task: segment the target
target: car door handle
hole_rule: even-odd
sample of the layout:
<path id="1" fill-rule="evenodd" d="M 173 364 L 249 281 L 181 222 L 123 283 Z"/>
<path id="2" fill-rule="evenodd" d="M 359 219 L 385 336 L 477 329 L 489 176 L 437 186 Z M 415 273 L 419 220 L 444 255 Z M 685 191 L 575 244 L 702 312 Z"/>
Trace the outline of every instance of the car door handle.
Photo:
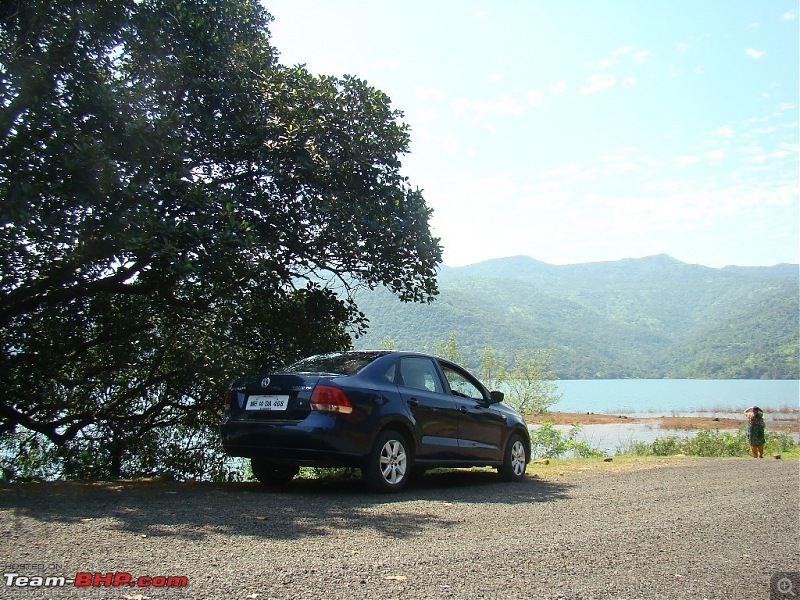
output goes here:
<path id="1" fill-rule="evenodd" d="M 459 409 L 460 412 L 464 413 L 468 413 L 469 411 L 469 410 L 466 405 L 461 405 Z"/>
<path id="2" fill-rule="evenodd" d="M 410 406 L 415 406 L 413 407 L 419 406 L 420 403 L 419 402 L 416 398 L 411 398 L 407 401 Z"/>

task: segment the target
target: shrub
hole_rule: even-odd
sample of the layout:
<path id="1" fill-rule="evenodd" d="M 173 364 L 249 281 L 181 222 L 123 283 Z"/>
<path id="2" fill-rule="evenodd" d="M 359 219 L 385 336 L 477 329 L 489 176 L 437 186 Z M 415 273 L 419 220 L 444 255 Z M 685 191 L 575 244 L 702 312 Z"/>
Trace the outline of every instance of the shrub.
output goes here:
<path id="1" fill-rule="evenodd" d="M 792 436 L 788 433 L 780 430 L 779 432 L 767 433 L 766 438 L 765 450 L 774 453 L 779 453 L 792 451 L 796 448 L 796 444 Z"/>
<path id="2" fill-rule="evenodd" d="M 693 437 L 666 436 L 658 438 L 651 443 L 633 441 L 625 451 L 630 454 L 643 455 L 668 456 L 678 454 L 705 457 L 732 457 L 749 455 L 749 449 L 746 431 L 746 427 L 742 426 L 735 432 L 723 432 L 719 430 L 701 430 Z M 768 433 L 766 437 L 765 452 L 770 453 L 778 453 L 791 451 L 796 445 L 791 435 L 785 432 Z"/>
<path id="3" fill-rule="evenodd" d="M 676 436 L 666 436 L 668 437 L 658 438 L 650 444 L 650 451 L 646 453 L 648 454 L 663 456 L 678 454 L 683 452 L 682 443 Z"/>
<path id="4" fill-rule="evenodd" d="M 576 439 L 583 427 L 578 423 L 574 424 L 566 434 L 554 428 L 552 422 L 543 422 L 539 428 L 531 431 L 531 457 L 536 458 L 556 458 L 572 453 L 573 456 L 584 457 L 600 456 L 602 453 L 585 442 Z"/>

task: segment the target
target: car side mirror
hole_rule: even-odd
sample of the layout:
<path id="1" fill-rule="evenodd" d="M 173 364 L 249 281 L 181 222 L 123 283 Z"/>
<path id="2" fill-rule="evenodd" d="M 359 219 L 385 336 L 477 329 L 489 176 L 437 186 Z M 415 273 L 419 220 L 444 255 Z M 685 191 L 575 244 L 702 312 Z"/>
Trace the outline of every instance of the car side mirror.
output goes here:
<path id="1" fill-rule="evenodd" d="M 503 401 L 504 399 L 504 393 L 499 391 L 491 391 L 490 394 L 491 399 L 491 403 L 498 403 Z"/>

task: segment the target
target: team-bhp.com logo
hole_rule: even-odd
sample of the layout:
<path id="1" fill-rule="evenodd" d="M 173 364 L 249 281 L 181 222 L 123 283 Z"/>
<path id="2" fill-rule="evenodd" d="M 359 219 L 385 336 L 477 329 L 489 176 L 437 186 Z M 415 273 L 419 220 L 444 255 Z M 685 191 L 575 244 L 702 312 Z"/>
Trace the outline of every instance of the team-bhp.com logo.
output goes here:
<path id="1" fill-rule="evenodd" d="M 186 576 L 142 576 L 135 579 L 130 573 L 124 572 L 93 573 L 87 572 L 78 572 L 75 577 L 55 576 L 28 576 L 17 573 L 4 573 L 3 578 L 7 587 L 24 588 L 46 588 L 71 586 L 80 587 L 130 587 L 153 588 L 184 588 L 189 584 Z"/>

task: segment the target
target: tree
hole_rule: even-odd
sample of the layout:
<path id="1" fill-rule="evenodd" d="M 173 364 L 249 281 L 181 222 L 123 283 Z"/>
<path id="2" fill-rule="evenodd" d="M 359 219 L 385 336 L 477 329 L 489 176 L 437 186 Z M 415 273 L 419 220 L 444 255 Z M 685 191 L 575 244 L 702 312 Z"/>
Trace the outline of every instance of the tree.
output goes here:
<path id="1" fill-rule="evenodd" d="M 509 369 L 501 368 L 499 378 L 508 391 L 506 395 L 506 402 L 523 413 L 539 413 L 546 412 L 548 408 L 559 401 L 561 397 L 555 382 L 556 378 L 549 365 L 553 350 L 549 349 L 545 350 L 514 350 L 512 363 Z"/>
<path id="2" fill-rule="evenodd" d="M 114 476 L 170 468 L 201 476 L 219 462 L 213 442 L 225 385 L 236 374 L 270 368 L 310 352 L 345 348 L 366 325 L 350 294 L 356 287 L 385 285 L 404 301 L 430 301 L 436 293 L 435 271 L 442 251 L 429 229 L 430 212 L 421 193 L 400 174 L 400 156 L 408 151 L 409 132 L 386 95 L 354 77 L 313 77 L 304 68 L 281 66 L 269 41 L 269 15 L 256 0 L 31 0 L 0 3 L 0 380 L 0 433 L 4 447 L 22 453 L 33 447 L 61 462 L 61 474 Z M 325 282 L 336 282 L 345 292 L 337 295 Z"/>
<path id="3" fill-rule="evenodd" d="M 497 387 L 499 376 L 501 369 L 499 366 L 498 360 L 493 349 L 489 347 L 485 347 L 481 354 L 481 364 L 478 373 L 480 378 L 485 385 L 491 388 Z"/>
<path id="4" fill-rule="evenodd" d="M 390 336 L 386 335 L 381 342 L 379 348 L 383 350 L 395 350 L 395 342 Z"/>
<path id="5" fill-rule="evenodd" d="M 462 357 L 459 347 L 455 330 L 452 330 L 446 342 L 441 342 L 437 344 L 434 350 L 434 354 L 441 357 L 456 363 L 462 363 Z"/>

